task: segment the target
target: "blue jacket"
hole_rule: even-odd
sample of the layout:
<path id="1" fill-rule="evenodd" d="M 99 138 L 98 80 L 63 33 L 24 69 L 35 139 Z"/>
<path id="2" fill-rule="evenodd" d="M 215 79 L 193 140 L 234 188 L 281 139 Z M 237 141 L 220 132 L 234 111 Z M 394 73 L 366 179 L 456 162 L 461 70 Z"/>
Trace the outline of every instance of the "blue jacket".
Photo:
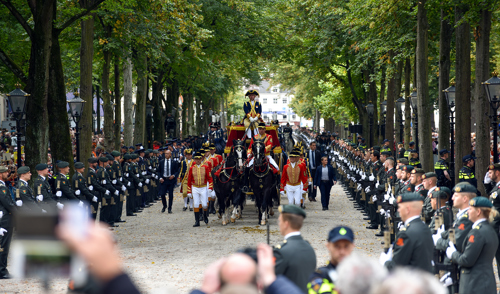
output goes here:
<path id="1" fill-rule="evenodd" d="M 321 182 L 323 166 L 318 166 L 316 169 L 316 174 L 314 180 L 314 185 L 319 187 Z M 328 178 L 332 183 L 333 184 L 333 181 L 337 181 L 336 180 L 334 169 L 331 165 L 327 164 L 328 172 Z"/>

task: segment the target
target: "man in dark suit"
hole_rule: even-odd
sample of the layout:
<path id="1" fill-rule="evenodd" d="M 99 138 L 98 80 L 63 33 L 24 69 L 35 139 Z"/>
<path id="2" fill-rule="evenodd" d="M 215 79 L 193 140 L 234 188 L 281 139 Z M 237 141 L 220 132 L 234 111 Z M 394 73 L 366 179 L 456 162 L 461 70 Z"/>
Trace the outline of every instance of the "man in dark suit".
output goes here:
<path id="1" fill-rule="evenodd" d="M 332 165 L 328 165 L 328 158 L 325 156 L 321 158 L 321 164 L 317 168 L 314 177 L 314 190 L 316 193 L 318 186 L 321 194 L 321 199 L 323 210 L 328 210 L 329 201 L 331 188 L 336 182 L 335 171 Z"/>
<path id="2" fill-rule="evenodd" d="M 176 183 L 179 172 L 179 163 L 171 158 L 172 153 L 169 149 L 165 153 L 165 159 L 159 162 L 159 172 L 158 172 L 160 179 L 160 194 L 163 204 L 162 213 L 166 211 L 167 205 L 165 195 L 168 191 L 169 195 L 168 204 L 168 213 L 172 213 L 173 193 Z"/>
<path id="3" fill-rule="evenodd" d="M 309 149 L 306 154 L 308 167 L 314 184 L 315 181 L 316 170 L 321 164 L 321 159 L 322 155 L 320 151 L 318 150 L 317 149 L 317 144 L 314 140 L 312 143 L 310 143 Z M 317 190 L 312 188 L 312 182 L 308 193 L 308 197 L 310 201 L 316 202 L 316 198 Z"/>
<path id="4" fill-rule="evenodd" d="M 275 265 L 275 271 L 276 275 L 283 275 L 292 281 L 305 293 L 307 293 L 307 285 L 309 277 L 316 270 L 316 256 L 313 248 L 307 241 L 303 239 L 300 233 L 301 228 L 306 215 L 305 211 L 300 207 L 293 205 L 283 205 L 279 207 L 280 215 L 278 221 L 281 235 L 283 235 L 285 239 L 282 244 L 274 247 Z"/>

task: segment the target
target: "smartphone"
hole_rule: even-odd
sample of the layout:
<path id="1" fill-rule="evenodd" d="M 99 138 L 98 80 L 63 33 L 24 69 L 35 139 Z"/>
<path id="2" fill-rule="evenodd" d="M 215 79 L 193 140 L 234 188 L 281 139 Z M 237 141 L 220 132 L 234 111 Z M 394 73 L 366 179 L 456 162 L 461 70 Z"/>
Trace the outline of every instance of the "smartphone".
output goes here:
<path id="1" fill-rule="evenodd" d="M 83 207 L 79 207 L 76 203 L 66 203 L 63 210 L 60 212 L 56 209 L 46 213 L 27 211 L 19 211 L 15 214 L 14 218 L 16 229 L 16 236 L 12 243 L 12 274 L 15 278 L 36 277 L 45 280 L 49 280 L 54 278 L 69 277 L 75 282 L 75 286 L 82 285 L 86 282 L 87 276 L 87 268 L 82 258 L 70 251 L 66 244 L 57 238 L 55 231 L 56 226 L 62 225 L 71 227 L 71 231 L 79 238 L 86 238 L 87 229 L 89 224 L 89 214 Z"/>

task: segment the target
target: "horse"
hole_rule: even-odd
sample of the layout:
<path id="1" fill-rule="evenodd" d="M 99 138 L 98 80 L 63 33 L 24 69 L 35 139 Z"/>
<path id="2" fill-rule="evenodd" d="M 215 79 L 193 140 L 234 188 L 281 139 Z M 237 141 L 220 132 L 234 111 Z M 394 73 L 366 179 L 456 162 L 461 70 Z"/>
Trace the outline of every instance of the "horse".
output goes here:
<path id="1" fill-rule="evenodd" d="M 228 223 L 226 212 L 226 208 L 230 208 L 231 203 L 234 207 L 231 217 L 231 222 L 234 223 L 236 218 L 240 218 L 243 207 L 244 198 L 240 190 L 242 175 L 244 171 L 246 159 L 246 152 L 244 144 L 241 140 L 233 140 L 233 145 L 230 152 L 226 158 L 222 163 L 212 170 L 213 185 L 215 193 L 218 199 L 219 209 L 219 218 L 222 218 L 222 225 L 227 225 Z"/>
<path id="2" fill-rule="evenodd" d="M 283 132 L 283 137 L 284 145 L 283 143 L 284 150 L 285 152 L 290 153 L 292 150 L 294 145 L 294 141 L 291 132 Z"/>
<path id="3" fill-rule="evenodd" d="M 263 139 L 254 139 L 252 146 L 252 150 L 254 158 L 253 164 L 249 172 L 249 180 L 250 186 L 254 193 L 256 205 L 258 209 L 259 217 L 259 223 L 265 226 L 268 215 L 268 211 L 272 216 L 272 192 L 276 184 L 276 178 L 269 165 L 268 159 L 265 154 L 265 145 Z"/>

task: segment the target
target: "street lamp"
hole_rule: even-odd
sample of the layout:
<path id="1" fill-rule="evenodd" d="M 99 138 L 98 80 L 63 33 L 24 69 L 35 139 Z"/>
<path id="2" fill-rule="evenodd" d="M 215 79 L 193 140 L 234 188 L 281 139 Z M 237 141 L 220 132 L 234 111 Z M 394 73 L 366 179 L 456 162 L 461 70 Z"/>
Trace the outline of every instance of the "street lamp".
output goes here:
<path id="1" fill-rule="evenodd" d="M 486 81 L 482 83 L 484 85 L 485 89 L 487 95 L 489 100 L 490 106 L 493 110 L 493 115 L 489 117 L 494 119 L 493 120 L 493 162 L 498 164 L 498 109 L 500 106 L 500 78 L 498 78 L 498 74 L 496 71 L 492 73 L 493 77 Z"/>
<path id="2" fill-rule="evenodd" d="M 405 100 L 404 98 L 400 96 L 400 98 L 396 100 L 396 105 L 400 123 L 400 142 L 403 142 L 404 128 L 404 123 L 403 125 L 404 118 L 403 114 L 404 112 L 404 108 Z"/>
<path id="3" fill-rule="evenodd" d="M 148 136 L 148 148 L 151 148 L 151 141 L 152 137 L 151 130 L 152 120 L 151 122 L 153 115 L 153 111 L 154 107 L 151 104 L 149 100 L 147 100 L 146 105 L 147 122 Z"/>
<path id="4" fill-rule="evenodd" d="M 372 130 L 373 124 L 374 106 L 371 101 L 370 101 L 368 105 L 366 105 L 366 109 L 369 116 L 369 129 L 370 135 L 369 133 L 370 142 L 370 146 L 368 147 L 372 147 L 373 145 L 373 134 Z"/>
<path id="5" fill-rule="evenodd" d="M 411 94 L 410 97 L 410 103 L 413 110 L 413 116 L 415 127 L 415 137 L 416 149 L 418 152 L 419 148 L 418 131 L 418 106 L 417 108 L 418 101 L 417 96 L 417 92 L 416 87 Z"/>
<path id="6" fill-rule="evenodd" d="M 72 116 L 76 126 L 75 136 L 76 140 L 76 157 L 78 163 L 80 160 L 80 155 L 79 134 L 80 136 L 79 127 L 79 122 L 82 116 L 82 114 L 84 107 L 85 101 L 79 97 L 79 93 L 75 91 L 73 99 L 67 101 L 68 104 L 70 108 L 71 116 Z"/>
<path id="7" fill-rule="evenodd" d="M 25 113 L 26 103 L 30 95 L 20 89 L 21 84 L 17 83 L 16 85 L 16 89 L 8 94 L 7 93 L 8 100 L 16 122 L 17 144 L 17 152 L 18 150 L 17 162 L 18 168 L 22 166 L 21 153 L 21 136 L 20 132 L 21 126 L 20 127 L 21 121 Z"/>
<path id="8" fill-rule="evenodd" d="M 455 98 L 456 94 L 455 91 L 455 83 L 452 83 L 451 86 L 443 90 L 444 93 L 446 98 L 450 113 L 450 124 L 451 142 L 450 146 L 451 152 L 451 168 L 453 171 L 455 162 L 454 147 L 454 127 L 455 121 L 454 123 L 455 103 Z"/>

